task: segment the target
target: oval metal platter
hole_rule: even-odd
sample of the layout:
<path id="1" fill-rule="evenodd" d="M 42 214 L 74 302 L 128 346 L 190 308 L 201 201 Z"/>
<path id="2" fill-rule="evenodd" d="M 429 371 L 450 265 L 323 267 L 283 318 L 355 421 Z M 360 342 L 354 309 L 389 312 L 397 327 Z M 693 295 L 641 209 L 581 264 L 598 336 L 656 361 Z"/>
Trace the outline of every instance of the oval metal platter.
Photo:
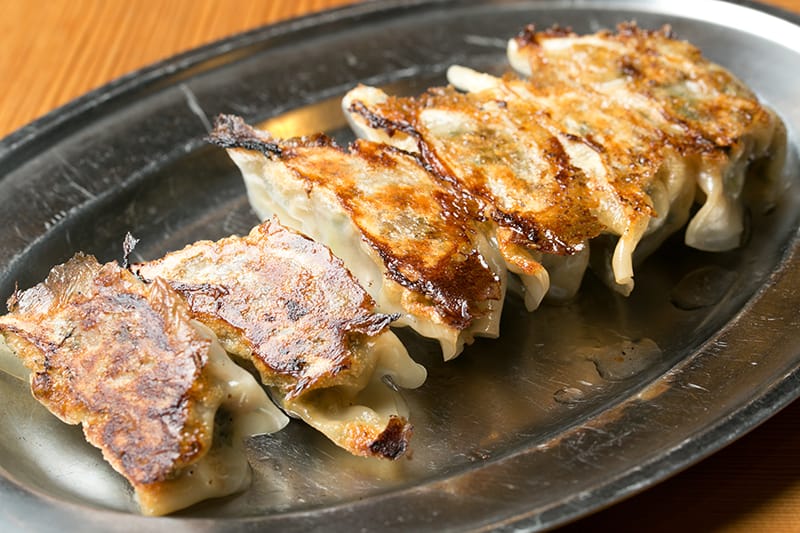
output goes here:
<path id="1" fill-rule="evenodd" d="M 190 52 L 131 75 L 78 99 L 0 142 L 0 298 L 40 281 L 51 267 L 81 250 L 107 260 L 121 258 L 123 237 L 128 230 L 141 240 L 134 259 L 150 259 L 194 241 L 245 232 L 258 221 L 248 206 L 241 177 L 224 152 L 203 141 L 217 113 L 235 113 L 282 136 L 325 131 L 344 143 L 352 139 L 340 110 L 339 98 L 359 81 L 399 94 L 412 94 L 445 82 L 444 70 L 454 62 L 498 73 L 506 70 L 504 43 L 529 22 L 542 29 L 556 23 L 589 33 L 630 19 L 649 29 L 670 23 L 675 33 L 699 46 L 707 57 L 728 67 L 777 110 L 789 128 L 792 148 L 786 171 L 789 185 L 779 205 L 768 213 L 752 213 L 747 243 L 734 252 L 711 254 L 688 250 L 677 235 L 638 268 L 636 291 L 627 299 L 612 293 L 590 274 L 574 302 L 527 313 L 518 296 L 509 295 L 499 340 L 479 340 L 455 361 L 444 364 L 435 345 L 400 330 L 412 354 L 430 370 L 423 388 L 405 393 L 415 427 L 412 454 L 395 463 L 351 457 L 296 420 L 279 434 L 251 439 L 247 447 L 254 474 L 251 489 L 231 497 L 206 502 L 166 518 L 139 517 L 128 486 L 83 439 L 79 428 L 62 425 L 32 398 L 24 382 L 0 373 L 0 513 L 4 524 L 31 530 L 86 529 L 136 531 L 354 530 L 545 529 L 575 519 L 641 490 L 703 458 L 748 431 L 798 396 L 800 381 L 800 264 L 798 256 L 800 193 L 797 147 L 800 128 L 800 28 L 795 17 L 752 5 L 714 1 L 544 1 L 384 2 L 358 5 L 260 29 Z M 680 305 L 682 294 L 705 293 L 701 305 Z"/>

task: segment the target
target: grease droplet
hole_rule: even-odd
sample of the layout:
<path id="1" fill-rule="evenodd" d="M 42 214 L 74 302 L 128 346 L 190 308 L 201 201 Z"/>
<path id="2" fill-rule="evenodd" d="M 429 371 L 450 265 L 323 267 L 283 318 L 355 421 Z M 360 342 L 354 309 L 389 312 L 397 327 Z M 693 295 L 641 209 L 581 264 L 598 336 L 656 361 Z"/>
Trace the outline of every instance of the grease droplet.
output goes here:
<path id="1" fill-rule="evenodd" d="M 734 283 L 737 277 L 736 273 L 717 266 L 712 265 L 699 268 L 689 273 L 680 280 L 672 290 L 670 294 L 671 302 L 680 309 L 687 310 L 692 310 L 710 306 L 719 302 Z"/>
<path id="2" fill-rule="evenodd" d="M 585 393 L 580 389 L 573 387 L 566 387 L 561 389 L 560 389 L 554 393 L 554 400 L 559 403 L 570 405 L 582 402 L 585 400 Z"/>
<path id="3" fill-rule="evenodd" d="M 588 355 L 588 359 L 594 362 L 599 375 L 603 378 L 610 381 L 619 381 L 630 378 L 647 368 L 661 356 L 662 351 L 652 339 L 644 338 L 637 341 L 625 339 L 614 345 L 596 349 Z"/>

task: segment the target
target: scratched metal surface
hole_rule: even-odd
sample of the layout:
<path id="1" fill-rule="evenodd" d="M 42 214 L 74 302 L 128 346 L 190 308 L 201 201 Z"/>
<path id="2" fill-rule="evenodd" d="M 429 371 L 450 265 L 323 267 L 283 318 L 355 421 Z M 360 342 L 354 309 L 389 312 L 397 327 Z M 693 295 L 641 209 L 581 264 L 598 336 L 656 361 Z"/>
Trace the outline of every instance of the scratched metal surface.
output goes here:
<path id="1" fill-rule="evenodd" d="M 248 451 L 255 472 L 253 486 L 243 494 L 198 505 L 170 518 L 145 519 L 135 515 L 129 489 L 73 427 L 65 427 L 38 405 L 20 381 L 0 372 L 0 506 L 4 523 L 35 530 L 56 530 L 79 524 L 105 530 L 235 531 L 273 527 L 289 532 L 312 528 L 409 530 L 548 528 L 623 498 L 706 456 L 765 419 L 798 395 L 800 272 L 798 261 L 799 167 L 794 149 L 787 171 L 792 183 L 777 210 L 752 216 L 752 235 L 742 249 L 721 255 L 689 251 L 675 238 L 638 270 L 635 294 L 627 300 L 611 293 L 589 274 L 579 297 L 569 305 L 526 313 L 518 296 L 508 296 L 500 339 L 479 341 L 454 362 L 442 364 L 434 345 L 401 331 L 411 353 L 429 367 L 430 379 L 420 390 L 406 392 L 416 430 L 413 455 L 394 464 L 349 457 L 296 421 L 278 435 L 252 440 Z M 800 114 L 794 93 L 800 68 L 800 27 L 743 6 L 697 0 L 689 13 L 679 3 L 646 1 L 590 2 L 546 1 L 533 2 L 383 3 L 357 6 L 256 31 L 176 58 L 99 89 L 0 142 L 0 296 L 40 281 L 51 267 L 81 249 L 107 261 L 121 256 L 121 237 L 129 230 L 141 239 L 137 259 L 152 258 L 200 238 L 210 239 L 247 231 L 257 220 L 248 207 L 239 175 L 224 153 L 203 143 L 210 116 L 236 112 L 251 122 L 265 122 L 279 136 L 324 130 L 343 141 L 350 139 L 337 99 L 358 81 L 409 94 L 444 81 L 444 69 L 453 62 L 502 72 L 504 41 L 525 23 L 572 25 L 580 33 L 634 19 L 647 28 L 667 24 L 748 82 L 786 121 L 796 148 Z M 704 289 L 708 296 L 699 308 L 677 304 Z M 697 272 L 712 273 L 712 287 L 696 285 Z"/>

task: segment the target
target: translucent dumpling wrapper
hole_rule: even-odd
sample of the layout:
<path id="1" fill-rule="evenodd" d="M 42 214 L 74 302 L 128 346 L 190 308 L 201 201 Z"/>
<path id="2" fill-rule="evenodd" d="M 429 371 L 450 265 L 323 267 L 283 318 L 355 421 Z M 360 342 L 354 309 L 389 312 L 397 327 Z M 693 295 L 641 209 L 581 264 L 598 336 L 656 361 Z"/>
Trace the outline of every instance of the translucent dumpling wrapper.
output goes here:
<path id="1" fill-rule="evenodd" d="M 393 316 L 373 312 L 375 303 L 328 248 L 280 225 L 274 218 L 259 225 L 244 237 L 231 236 L 215 242 L 199 241 L 160 259 L 132 267 L 143 279 L 164 279 L 186 298 L 193 317 L 215 331 L 228 353 L 253 364 L 279 406 L 316 428 L 341 447 L 356 455 L 396 459 L 406 451 L 412 431 L 407 407 L 396 387 L 415 388 L 425 382 L 426 370 L 412 360 L 398 338 L 388 329 Z"/>
<path id="2" fill-rule="evenodd" d="M 551 92 L 569 88 L 597 92 L 609 101 L 634 111 L 663 131 L 668 144 L 683 157 L 683 164 L 697 185 L 696 199 L 703 204 L 689 222 L 685 235 L 685 244 L 702 250 L 722 252 L 740 245 L 744 227 L 743 217 L 745 196 L 754 199 L 753 207 L 766 210 L 773 205 L 785 185 L 782 172 L 785 162 L 787 138 L 785 126 L 776 114 L 766 106 L 739 80 L 723 67 L 707 60 L 696 47 L 675 37 L 668 26 L 654 32 L 643 30 L 632 24 L 622 24 L 616 33 L 605 31 L 583 37 L 558 27 L 538 33 L 531 25 L 508 43 L 508 57 L 513 69 L 527 77 L 534 92 Z"/>
<path id="3" fill-rule="evenodd" d="M 242 443 L 247 436 L 275 432 L 288 422 L 251 375 L 233 363 L 209 329 L 191 319 L 185 301 L 161 279 L 148 285 L 115 263 L 101 265 L 92 257 L 80 253 L 66 263 L 53 268 L 45 281 L 30 289 L 16 292 L 9 300 L 9 314 L 0 317 L 0 329 L 7 349 L 0 360 L 8 362 L 9 350 L 25 365 L 34 397 L 67 424 L 81 424 L 87 441 L 101 450 L 106 461 L 130 482 L 143 515 L 167 514 L 208 498 L 230 495 L 249 487 L 251 474 Z M 24 377 L 16 365 L 8 369 L 18 377 Z"/>
<path id="4" fill-rule="evenodd" d="M 239 117 L 221 116 L 210 139 L 225 148 L 242 173 L 251 204 L 261 219 L 276 215 L 281 222 L 330 247 L 376 301 L 378 312 L 400 315 L 395 324 L 409 326 L 422 335 L 440 341 L 445 359 L 452 359 L 476 336 L 497 337 L 505 288 L 505 268 L 472 215 L 474 211 L 468 201 L 437 181 L 415 155 L 384 145 L 360 140 L 345 150 L 324 136 L 284 140 L 273 139 L 268 133 L 249 127 Z"/>

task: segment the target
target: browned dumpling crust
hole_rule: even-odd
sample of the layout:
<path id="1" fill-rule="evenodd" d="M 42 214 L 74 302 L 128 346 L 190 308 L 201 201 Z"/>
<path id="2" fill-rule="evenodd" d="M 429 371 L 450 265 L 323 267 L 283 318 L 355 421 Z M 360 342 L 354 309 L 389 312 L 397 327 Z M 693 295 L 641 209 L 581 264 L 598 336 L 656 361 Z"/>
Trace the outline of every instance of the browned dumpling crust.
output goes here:
<path id="1" fill-rule="evenodd" d="M 316 233 L 299 228 L 328 245 L 340 256 L 373 295 L 393 293 L 391 305 L 380 297 L 375 298 L 381 311 L 401 314 L 401 324 L 408 317 L 441 326 L 457 335 L 470 330 L 474 323 L 492 313 L 499 314 L 498 304 L 503 294 L 503 281 L 489 259 L 483 255 L 477 243 L 481 238 L 472 202 L 431 175 L 430 171 L 417 156 L 387 145 L 360 140 L 345 150 L 325 136 L 279 140 L 248 126 L 239 117 L 221 116 L 211 140 L 227 149 L 236 162 L 247 167 L 244 173 L 252 203 L 261 217 L 270 216 L 287 206 L 280 222 L 295 227 L 303 225 L 303 220 L 294 220 L 289 211 L 301 211 L 307 219 L 328 219 L 327 227 L 316 227 Z M 370 257 L 383 279 L 365 280 L 346 258 L 355 250 Z M 459 352 L 464 342 L 471 342 L 472 333 L 454 343 L 448 358 Z M 346 231 L 356 236 L 347 243 L 339 242 Z M 348 227 L 336 232 L 335 223 Z"/>
<path id="2" fill-rule="evenodd" d="M 756 182 L 764 199 L 776 198 L 785 153 L 786 133 L 782 122 L 727 70 L 703 58 L 697 48 L 673 37 L 668 28 L 649 32 L 625 23 L 615 33 L 604 31 L 582 37 L 560 27 L 537 33 L 530 27 L 509 42 L 508 55 L 512 66 L 527 78 L 509 74 L 500 78 L 455 65 L 446 74 L 452 86 L 436 88 L 416 97 L 395 98 L 374 87 L 357 86 L 344 97 L 343 108 L 357 135 L 415 151 L 446 180 L 488 207 L 487 216 L 497 223 L 496 241 L 510 269 L 526 280 L 526 270 L 516 265 L 507 242 L 521 248 L 548 269 L 551 281 L 561 279 L 560 287 L 577 287 L 582 270 L 554 256 L 569 256 L 585 248 L 590 240 L 604 233 L 613 238 L 593 241 L 593 266 L 611 287 L 626 295 L 633 289 L 634 253 L 638 261 L 688 221 L 686 244 L 703 250 L 722 251 L 737 247 L 743 233 L 744 181 Z M 696 201 L 704 205 L 691 218 L 691 205 Z M 761 176 L 752 176 L 750 168 L 757 168 Z"/>
<path id="3" fill-rule="evenodd" d="M 744 230 L 744 199 L 752 201 L 751 207 L 762 210 L 774 205 L 785 185 L 783 170 L 787 147 L 786 127 L 775 112 L 759 101 L 755 94 L 729 71 L 704 57 L 695 46 L 676 37 L 668 26 L 655 31 L 638 28 L 634 23 L 619 25 L 616 32 L 607 31 L 581 36 L 560 27 L 538 33 L 531 25 L 508 43 L 508 56 L 513 68 L 528 77 L 526 81 L 533 92 L 552 95 L 556 99 L 568 92 L 598 93 L 613 106 L 623 107 L 638 115 L 641 123 L 649 122 L 665 134 L 662 152 L 671 150 L 683 157 L 677 165 L 697 186 L 697 201 L 703 205 L 689 222 L 685 236 L 686 245 L 709 251 L 725 251 L 739 246 Z"/>
<path id="4" fill-rule="evenodd" d="M 557 28 L 536 32 L 533 26 L 526 27 L 513 41 L 512 63 L 531 75 L 530 83 L 541 91 L 568 86 L 594 87 L 611 82 L 624 81 L 625 87 L 648 99 L 675 128 L 668 140 L 685 153 L 711 151 L 735 145 L 750 129 L 771 123 L 771 114 L 744 84 L 724 68 L 706 59 L 697 47 L 676 37 L 668 26 L 655 30 L 645 30 L 632 23 L 619 24 L 616 32 L 605 30 L 592 35 L 580 36 L 567 29 Z"/>
<path id="5" fill-rule="evenodd" d="M 573 165 L 558 139 L 540 123 L 549 120 L 543 111 L 518 99 L 498 98 L 491 94 L 460 93 L 449 87 L 433 88 L 418 97 L 387 97 L 381 102 L 371 104 L 358 100 L 358 89 L 351 93 L 350 112 L 358 115 L 371 126 L 390 134 L 406 134 L 412 137 L 425 161 L 456 189 L 485 206 L 485 215 L 507 231 L 515 244 L 539 251 L 557 254 L 573 254 L 584 247 L 587 240 L 599 234 L 603 227 L 591 212 L 597 201 L 592 196 L 580 169 Z"/>
<path id="6" fill-rule="evenodd" d="M 279 388 L 282 393 L 291 397 L 313 389 L 345 384 L 367 364 L 362 357 L 366 354 L 354 349 L 366 339 L 388 330 L 392 316 L 373 312 L 374 302 L 326 247 L 268 220 L 243 237 L 228 237 L 215 242 L 200 241 L 151 262 L 134 265 L 134 270 L 145 279 L 164 278 L 186 298 L 192 314 L 213 329 L 228 352 L 251 359 L 259 371 L 265 384 Z"/>
<path id="7" fill-rule="evenodd" d="M 380 380 L 387 371 L 399 386 L 418 386 L 424 378 L 425 371 L 411 359 L 388 327 L 394 316 L 374 312 L 374 302 L 328 248 L 282 226 L 276 220 L 267 220 L 243 237 L 234 236 L 215 241 L 199 241 L 160 259 L 134 266 L 134 270 L 145 279 L 165 279 L 185 297 L 193 316 L 213 330 L 229 353 L 253 363 L 265 385 L 269 386 L 284 408 L 319 427 L 321 414 L 309 414 L 316 392 L 332 401 L 331 389 L 361 391 L 371 379 Z M 345 417 L 337 426 L 323 426 L 324 432 L 342 447 L 357 455 L 397 458 L 407 449 L 412 427 L 403 411 L 395 410 L 380 417 L 371 409 L 366 416 Z M 337 399 L 336 404 L 352 400 Z"/>
<path id="8" fill-rule="evenodd" d="M 212 434 L 201 414 L 205 405 L 218 403 L 221 391 L 210 387 L 203 373 L 210 341 L 201 337 L 190 325 L 185 303 L 162 281 L 148 286 L 115 264 L 100 265 L 91 256 L 78 255 L 64 265 L 55 267 L 45 282 L 27 291 L 15 293 L 9 303 L 10 314 L 0 318 L 0 331 L 31 371 L 31 385 L 34 396 L 62 420 L 71 424 L 83 424 L 87 439 L 102 450 L 108 461 L 135 485 L 148 485 L 169 478 L 174 471 L 194 461 L 210 448 Z"/>
<path id="9" fill-rule="evenodd" d="M 230 411 L 251 414 L 263 408 L 266 419 L 249 426 L 256 433 L 273 431 L 285 424 L 285 417 L 277 411 L 251 377 L 229 361 L 215 339 L 192 323 L 186 302 L 161 278 L 147 284 L 115 263 L 100 265 L 93 256 L 78 254 L 65 264 L 54 267 L 44 282 L 28 290 L 15 292 L 8 302 L 9 314 L 0 317 L 0 334 L 29 370 L 32 394 L 54 414 L 67 424 L 81 424 L 87 441 L 99 448 L 108 462 L 132 484 L 144 514 L 165 514 L 203 499 L 242 490 L 250 480 L 245 455 L 227 460 L 224 453 L 213 460 L 217 468 L 231 468 L 222 478 L 200 465 L 213 449 L 217 408 L 230 401 L 236 404 Z M 204 480 L 196 490 L 178 480 L 187 475 Z M 246 435 L 234 434 L 231 439 L 242 438 Z M 254 388 L 247 389 L 248 377 Z"/>

